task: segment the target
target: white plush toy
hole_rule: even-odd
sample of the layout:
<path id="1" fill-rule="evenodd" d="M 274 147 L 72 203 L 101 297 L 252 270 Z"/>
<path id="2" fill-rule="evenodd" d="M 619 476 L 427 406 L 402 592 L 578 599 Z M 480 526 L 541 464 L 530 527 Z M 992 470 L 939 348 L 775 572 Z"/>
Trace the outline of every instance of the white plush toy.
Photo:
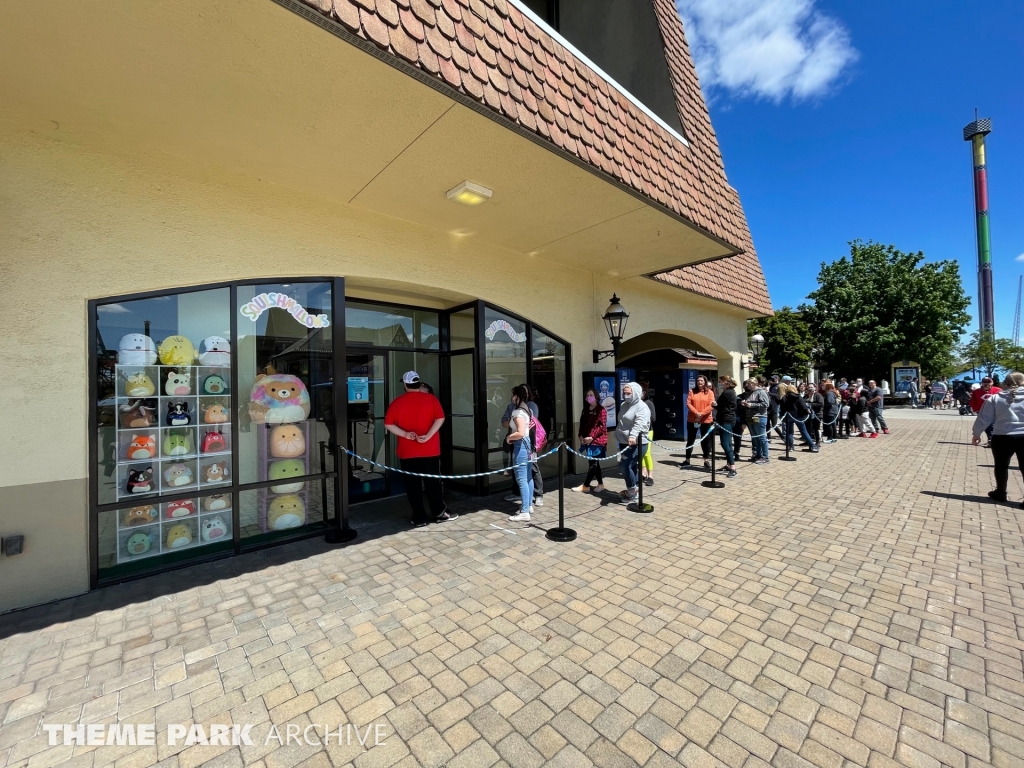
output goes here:
<path id="1" fill-rule="evenodd" d="M 218 336 L 210 336 L 203 340 L 200 346 L 198 359 L 200 365 L 209 366 L 230 366 L 230 345 L 228 341 L 222 337 Z"/>
<path id="2" fill-rule="evenodd" d="M 154 365 L 157 361 L 157 352 L 155 343 L 149 336 L 135 333 L 123 336 L 119 342 L 118 359 L 118 365 Z"/>

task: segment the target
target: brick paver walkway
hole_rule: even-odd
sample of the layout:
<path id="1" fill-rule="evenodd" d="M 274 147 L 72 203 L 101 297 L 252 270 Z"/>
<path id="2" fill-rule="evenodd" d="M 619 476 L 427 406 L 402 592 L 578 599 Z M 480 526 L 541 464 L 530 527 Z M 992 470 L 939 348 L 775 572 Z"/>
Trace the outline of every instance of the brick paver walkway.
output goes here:
<path id="1" fill-rule="evenodd" d="M 659 453 L 654 515 L 634 515 L 615 503 L 566 493 L 578 542 L 553 545 L 538 527 L 516 526 L 478 504 L 454 524 L 385 535 L 334 551 L 315 541 L 167 575 L 0 618 L 0 765 L 166 766 L 315 766 L 666 765 L 794 768 L 903 765 L 915 767 L 1024 766 L 1024 571 L 1023 510 L 988 502 L 991 456 L 966 444 L 970 422 L 948 414 L 911 418 L 893 415 L 890 437 L 842 442 L 791 464 L 745 465 L 724 491 L 701 488 L 702 473 L 677 469 L 668 453 Z M 113 723 L 156 723 L 157 746 L 49 746 L 43 723 Z M 348 736 L 328 747 L 265 740 L 272 725 L 292 724 L 383 725 L 380 746 Z M 167 724 L 252 724 L 252 746 L 166 746 Z M 556 512 L 550 503 L 534 521 L 548 525 Z M 1021 498 L 1020 477 L 1013 478 L 1010 498 Z M 492 499 L 486 503 L 507 515 L 510 505 Z"/>

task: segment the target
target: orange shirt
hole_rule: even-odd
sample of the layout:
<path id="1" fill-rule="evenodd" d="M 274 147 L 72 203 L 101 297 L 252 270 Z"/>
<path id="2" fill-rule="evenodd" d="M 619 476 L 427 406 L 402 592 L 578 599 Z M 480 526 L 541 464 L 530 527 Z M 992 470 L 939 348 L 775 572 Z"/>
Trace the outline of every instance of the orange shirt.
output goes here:
<path id="1" fill-rule="evenodd" d="M 690 423 L 710 424 L 713 420 L 710 410 L 715 401 L 714 391 L 707 389 L 703 392 L 697 392 L 692 390 L 688 393 L 687 404 L 688 411 L 687 420 Z M 701 416 L 697 415 L 707 411 L 707 415 Z"/>

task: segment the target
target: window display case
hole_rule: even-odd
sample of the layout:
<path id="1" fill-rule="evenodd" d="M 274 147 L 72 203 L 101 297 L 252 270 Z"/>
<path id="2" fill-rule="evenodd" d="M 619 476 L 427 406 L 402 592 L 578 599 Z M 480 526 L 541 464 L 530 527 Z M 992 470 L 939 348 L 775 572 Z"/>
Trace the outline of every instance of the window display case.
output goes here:
<path id="1" fill-rule="evenodd" d="M 334 507 L 337 454 L 332 450 L 338 414 L 333 401 L 334 340 L 332 334 L 334 279 L 277 284 L 239 284 L 91 301 L 93 405 L 91 417 L 95 441 L 91 448 L 92 586 L 200 559 L 234 554 L 269 541 L 320 532 L 340 512 Z"/>

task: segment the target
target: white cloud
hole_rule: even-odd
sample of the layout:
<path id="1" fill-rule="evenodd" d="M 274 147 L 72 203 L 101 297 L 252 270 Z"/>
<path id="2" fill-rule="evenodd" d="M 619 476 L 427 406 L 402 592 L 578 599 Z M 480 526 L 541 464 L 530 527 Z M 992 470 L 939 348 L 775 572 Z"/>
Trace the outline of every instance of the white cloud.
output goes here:
<path id="1" fill-rule="evenodd" d="M 1022 253 L 1018 256 L 1017 256 L 1015 260 L 1019 262 L 1024 262 L 1024 253 Z"/>
<path id="2" fill-rule="evenodd" d="M 703 86 L 711 90 L 724 89 L 739 95 L 781 101 L 788 96 L 798 100 L 826 95 L 845 71 L 858 57 L 858 52 L 852 47 L 847 29 L 837 20 L 815 9 L 815 0 L 675 0 Z"/>

